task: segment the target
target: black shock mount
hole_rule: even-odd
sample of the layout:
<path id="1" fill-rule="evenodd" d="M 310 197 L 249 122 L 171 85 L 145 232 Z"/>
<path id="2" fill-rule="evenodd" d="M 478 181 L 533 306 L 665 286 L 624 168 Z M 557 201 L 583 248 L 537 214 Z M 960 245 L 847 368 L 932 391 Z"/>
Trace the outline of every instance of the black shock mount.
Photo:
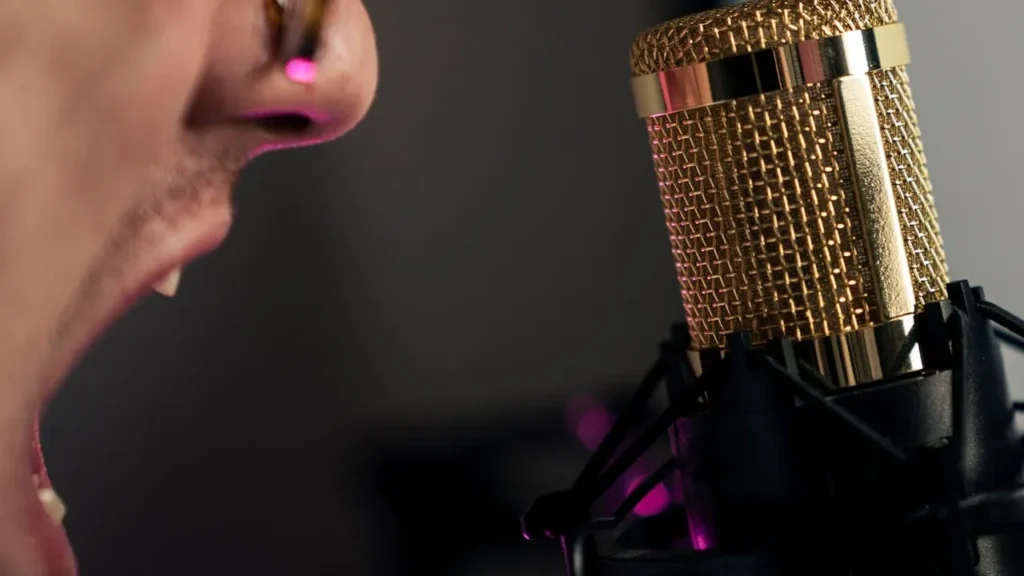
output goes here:
<path id="1" fill-rule="evenodd" d="M 1015 576 L 1024 574 L 1024 485 L 1021 481 L 1024 448 L 1014 425 L 1014 412 L 1024 408 L 1010 399 L 999 342 L 1024 351 L 1024 321 L 985 299 L 983 290 L 963 281 L 948 284 L 948 300 L 929 305 L 918 314 L 906 353 L 919 353 L 922 370 L 870 384 L 835 389 L 810 365 L 798 359 L 791 341 L 781 340 L 753 348 L 747 333 L 730 334 L 725 352 L 701 353 L 699 377 L 688 354 L 690 339 L 685 325 L 677 325 L 625 410 L 569 489 L 539 498 L 522 518 L 523 535 L 530 539 L 554 539 L 562 545 L 568 576 L 784 576 L 810 574 L 825 576 Z M 673 456 L 647 477 L 606 517 L 594 517 L 593 506 L 654 444 L 667 437 L 686 439 L 673 443 Z M 671 485 L 680 502 L 656 518 L 636 518 L 631 511 L 660 483 Z M 668 407 L 627 441 L 629 436 L 646 417 L 651 398 L 663 384 Z"/>

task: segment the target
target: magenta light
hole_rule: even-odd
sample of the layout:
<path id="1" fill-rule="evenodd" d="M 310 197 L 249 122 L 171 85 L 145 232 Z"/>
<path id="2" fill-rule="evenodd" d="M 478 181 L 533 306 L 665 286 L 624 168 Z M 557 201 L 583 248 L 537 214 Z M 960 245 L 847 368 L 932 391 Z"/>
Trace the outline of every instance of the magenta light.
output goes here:
<path id="1" fill-rule="evenodd" d="M 569 403 L 566 414 L 569 425 L 581 443 L 591 452 L 596 451 L 613 426 L 617 417 L 605 408 L 597 397 L 589 395 L 583 395 L 573 398 Z M 663 513 L 671 504 L 671 493 L 663 481 L 649 492 L 638 504 L 633 511 L 636 515 L 644 517 L 654 516 Z M 632 480 L 627 484 L 625 492 L 627 497 L 643 480 L 649 472 L 641 459 L 632 468 Z"/>
<path id="2" fill-rule="evenodd" d="M 288 78 L 296 83 L 307 84 L 312 84 L 316 81 L 317 75 L 317 65 L 312 61 L 306 59 L 296 58 L 288 62 L 285 67 L 285 73 Z"/>
<path id="3" fill-rule="evenodd" d="M 599 446 L 612 427 L 614 422 L 614 416 L 602 408 L 595 408 L 583 414 L 577 423 L 576 428 L 576 435 L 584 446 L 591 451 L 595 451 Z"/>
<path id="4" fill-rule="evenodd" d="M 596 396 L 587 394 L 574 397 L 569 401 L 566 411 L 566 418 L 568 427 L 588 450 L 592 452 L 597 449 L 614 424 L 615 416 L 607 410 Z"/>
<path id="5" fill-rule="evenodd" d="M 669 507 L 671 498 L 668 488 L 663 483 L 659 483 L 642 499 L 634 509 L 633 513 L 642 517 L 648 517 L 655 516 L 662 513 Z M 629 482 L 626 492 L 627 498 L 644 479 L 643 477 L 637 477 Z"/>
<path id="6" fill-rule="evenodd" d="M 589 394 L 580 394 L 570 398 L 566 407 L 566 418 L 569 425 L 570 429 L 575 430 L 580 418 L 589 411 L 596 409 L 603 409 L 603 403 L 595 395 Z"/>

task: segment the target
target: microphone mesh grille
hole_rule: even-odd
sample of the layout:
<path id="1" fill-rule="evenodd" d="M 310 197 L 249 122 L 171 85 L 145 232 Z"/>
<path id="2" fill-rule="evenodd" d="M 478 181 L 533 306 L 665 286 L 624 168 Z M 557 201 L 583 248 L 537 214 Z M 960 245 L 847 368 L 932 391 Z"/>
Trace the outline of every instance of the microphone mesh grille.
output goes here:
<path id="1" fill-rule="evenodd" d="M 801 341 L 870 327 L 890 320 L 882 317 L 852 178 L 849 173 L 845 139 L 832 82 L 823 83 L 647 118 L 649 138 L 693 343 L 696 348 L 723 347 L 727 334 L 744 329 L 760 342 L 785 335 Z M 684 18 L 645 32 L 634 45 L 632 64 L 635 76 L 770 47 L 893 23 L 897 14 L 887 0 L 753 2 Z M 904 67 L 869 72 L 917 305 L 944 299 L 947 270 L 918 124 Z"/>
<path id="2" fill-rule="evenodd" d="M 695 14 L 665 23 L 645 31 L 634 42 L 631 53 L 632 75 L 638 76 L 667 70 L 678 67 L 805 41 L 835 36 L 848 32 L 876 27 L 897 22 L 897 13 L 890 0 L 761 0 Z"/>
<path id="3" fill-rule="evenodd" d="M 872 73 L 873 90 L 887 158 L 912 278 L 919 308 L 930 302 L 946 299 L 946 285 L 949 281 L 945 254 L 919 127 L 907 72 L 904 66 Z"/>

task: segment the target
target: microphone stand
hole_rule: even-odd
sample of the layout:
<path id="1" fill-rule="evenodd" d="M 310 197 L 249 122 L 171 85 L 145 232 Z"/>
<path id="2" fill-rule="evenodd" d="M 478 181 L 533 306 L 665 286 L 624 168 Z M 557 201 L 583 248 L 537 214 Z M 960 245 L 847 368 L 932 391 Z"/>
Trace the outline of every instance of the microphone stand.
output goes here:
<path id="1" fill-rule="evenodd" d="M 1024 409 L 1009 398 L 999 341 L 1024 350 L 1024 321 L 985 299 L 983 290 L 963 281 L 947 285 L 948 300 L 926 306 L 917 316 L 919 327 L 898 355 L 920 354 L 924 370 L 866 385 L 836 389 L 809 364 L 798 359 L 791 340 L 779 340 L 754 348 L 747 333 L 730 334 L 726 351 L 701 351 L 699 377 L 687 354 L 690 341 L 685 325 L 676 326 L 627 407 L 570 489 L 539 498 L 521 520 L 526 539 L 553 538 L 562 544 L 568 576 L 754 576 L 804 574 L 847 576 L 875 575 L 998 576 L 1024 573 L 1024 489 L 1020 481 L 1024 450 L 1013 425 L 1014 411 Z M 649 448 L 668 433 L 673 439 L 673 457 L 637 486 L 610 517 L 591 517 L 591 507 Z M 674 487 L 682 502 L 657 525 L 655 519 L 627 522 L 642 498 L 663 481 Z M 663 383 L 669 406 L 631 442 L 625 443 L 628 432 L 643 418 L 649 399 Z M 683 546 L 643 546 L 643 527 L 683 538 Z M 631 532 L 642 544 L 620 545 Z"/>

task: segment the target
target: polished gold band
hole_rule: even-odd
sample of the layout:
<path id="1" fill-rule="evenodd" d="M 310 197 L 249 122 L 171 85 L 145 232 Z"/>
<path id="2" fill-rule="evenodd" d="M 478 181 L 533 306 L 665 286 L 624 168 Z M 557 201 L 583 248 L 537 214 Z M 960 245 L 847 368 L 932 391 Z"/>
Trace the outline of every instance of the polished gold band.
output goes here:
<path id="1" fill-rule="evenodd" d="M 901 376 L 928 368 L 925 363 L 918 343 L 921 321 L 918 317 L 911 315 L 861 330 L 836 334 L 794 343 L 794 353 L 799 360 L 814 369 L 832 388 L 844 388 Z M 705 371 L 702 355 L 712 353 L 724 357 L 726 349 L 689 351 L 689 358 L 698 376 Z"/>
<path id="2" fill-rule="evenodd" d="M 708 62 L 695 64 L 632 78 L 632 84 L 637 112 L 640 119 L 698 108 L 730 100 L 775 92 L 792 88 L 910 64 L 910 54 L 904 24 L 896 23 L 818 40 L 813 40 Z"/>

